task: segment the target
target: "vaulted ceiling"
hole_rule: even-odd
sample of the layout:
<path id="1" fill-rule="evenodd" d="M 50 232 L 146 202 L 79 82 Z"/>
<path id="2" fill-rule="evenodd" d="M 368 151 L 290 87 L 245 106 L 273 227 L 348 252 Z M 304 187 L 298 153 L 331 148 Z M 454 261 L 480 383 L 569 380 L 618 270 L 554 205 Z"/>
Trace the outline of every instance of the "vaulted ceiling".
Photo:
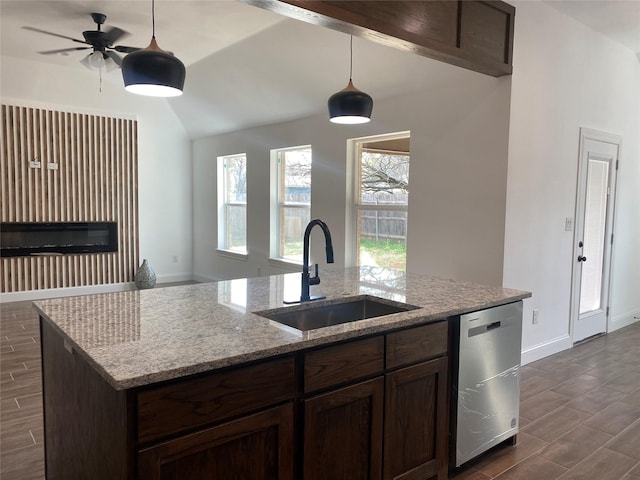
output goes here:
<path id="1" fill-rule="evenodd" d="M 549 0 L 545 2 L 561 12 L 573 18 L 630 49 L 637 54 L 640 60 L 640 1 L 636 0 Z"/>
<path id="2" fill-rule="evenodd" d="M 325 112 L 327 98 L 347 84 L 349 63 L 349 37 L 345 34 L 283 17 L 268 11 L 232 0 L 156 0 L 156 37 L 161 47 L 172 52 L 188 66 L 184 96 L 168 100 L 193 138 L 269 123 L 291 120 Z M 116 44 L 143 47 L 149 43 L 151 32 L 151 0 L 0 0 L 1 55 L 55 64 L 68 69 L 70 80 L 84 68 L 79 62 L 88 52 L 81 51 L 50 55 L 43 55 L 36 52 L 79 46 L 70 40 L 21 28 L 27 26 L 82 40 L 82 31 L 96 29 L 89 13 L 99 12 L 107 15 L 105 28 L 115 26 L 128 32 Z M 356 38 L 354 42 L 354 84 L 377 99 L 427 88 L 437 88 L 453 81 L 460 72 L 460 68 Z M 604 20 L 603 8 L 623 11 L 628 25 L 632 24 L 635 12 L 640 17 L 640 2 L 612 0 L 595 2 L 561 1 L 547 2 L 568 14 L 585 16 L 587 11 Z M 592 28 L 613 36 L 626 32 L 615 39 L 634 49 L 633 35 L 628 28 L 609 20 L 606 25 Z M 105 74 L 105 81 L 121 84 L 120 70 Z M 578 4 L 588 4 L 583 8 L 571 7 Z M 592 4 L 603 4 L 596 10 Z M 640 30 L 640 21 L 634 25 Z M 640 51 L 640 36 L 637 47 Z"/>

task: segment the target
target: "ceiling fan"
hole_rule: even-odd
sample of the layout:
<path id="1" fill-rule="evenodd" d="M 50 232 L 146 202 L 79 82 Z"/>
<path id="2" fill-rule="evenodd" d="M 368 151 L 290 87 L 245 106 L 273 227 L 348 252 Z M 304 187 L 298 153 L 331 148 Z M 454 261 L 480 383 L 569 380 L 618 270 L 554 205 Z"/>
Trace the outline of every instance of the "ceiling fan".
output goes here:
<path id="1" fill-rule="evenodd" d="M 91 13 L 90 15 L 97 26 L 97 30 L 89 30 L 81 32 L 85 40 L 78 39 L 32 27 L 24 26 L 23 28 L 29 30 L 70 40 L 77 43 L 83 44 L 89 46 L 82 46 L 51 50 L 37 52 L 45 55 L 92 49 L 93 51 L 86 56 L 81 62 L 86 67 L 92 69 L 98 69 L 104 66 L 107 70 L 111 70 L 120 66 L 122 61 L 122 57 L 115 52 L 126 53 L 131 53 L 140 50 L 141 48 L 118 45 L 114 46 L 116 42 L 128 33 L 121 29 L 116 27 L 112 27 L 104 31 L 100 28 L 105 23 L 107 16 L 101 13 Z"/>

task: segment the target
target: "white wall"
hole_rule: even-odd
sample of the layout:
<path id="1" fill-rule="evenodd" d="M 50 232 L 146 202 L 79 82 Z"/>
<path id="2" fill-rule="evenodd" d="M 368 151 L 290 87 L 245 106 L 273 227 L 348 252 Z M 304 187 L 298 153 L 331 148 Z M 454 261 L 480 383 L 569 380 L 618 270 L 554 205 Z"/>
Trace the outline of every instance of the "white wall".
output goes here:
<path id="1" fill-rule="evenodd" d="M 312 217 L 324 219 L 331 228 L 337 265 L 344 265 L 346 178 L 346 142 L 348 138 L 411 130 L 410 198 L 409 202 L 408 269 L 415 272 L 498 285 L 502 284 L 502 273 L 510 87 L 511 79 L 507 77 L 497 79 L 425 59 L 423 67 L 433 70 L 432 79 L 419 93 L 375 101 L 372 123 L 362 126 L 340 126 L 331 124 L 325 114 L 292 122 L 256 128 L 201 139 L 194 141 L 194 270 L 197 278 L 230 278 L 282 272 L 280 268 L 268 261 L 269 243 L 269 149 L 306 144 L 311 144 L 313 151 L 312 190 Z M 216 156 L 246 152 L 248 160 L 248 260 L 233 259 L 216 254 Z M 318 261 L 323 266 L 322 245 L 317 245 Z"/>
<path id="2" fill-rule="evenodd" d="M 132 95 L 124 90 L 119 69 L 104 77 L 101 93 L 99 89 L 98 74 L 83 68 L 65 67 L 39 62 L 31 62 L 9 57 L 1 57 L 1 74 L 0 95 L 3 103 L 10 103 L 69 111 L 85 112 L 109 116 L 122 116 L 138 119 L 139 162 L 138 166 L 139 184 L 140 258 L 147 258 L 157 273 L 159 282 L 191 278 L 192 264 L 191 173 L 191 145 L 184 129 L 166 100 Z M 178 257 L 178 263 L 173 263 L 173 256 Z"/>
<path id="3" fill-rule="evenodd" d="M 574 217 L 577 180 L 579 128 L 583 126 L 623 135 L 622 154 L 618 176 L 618 196 L 615 226 L 610 328 L 624 326 L 640 313 L 640 145 L 640 65 L 633 52 L 593 31 L 541 2 L 515 1 L 516 15 L 511 105 L 505 247 L 504 285 L 534 292 L 532 299 L 525 301 L 523 341 L 523 360 L 530 361 L 570 347 L 570 315 L 571 271 L 573 263 L 573 232 L 565 232 L 565 217 Z M 539 324 L 531 325 L 532 308 L 539 308 Z"/>

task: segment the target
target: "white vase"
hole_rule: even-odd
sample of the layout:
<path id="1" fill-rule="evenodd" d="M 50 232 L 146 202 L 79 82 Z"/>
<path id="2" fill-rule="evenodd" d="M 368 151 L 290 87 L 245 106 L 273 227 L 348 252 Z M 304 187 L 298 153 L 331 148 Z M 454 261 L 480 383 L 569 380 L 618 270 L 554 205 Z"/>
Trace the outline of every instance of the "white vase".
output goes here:
<path id="1" fill-rule="evenodd" d="M 148 259 L 144 259 L 134 277 L 135 284 L 138 289 L 146 289 L 153 288 L 156 283 L 156 274 L 150 266 L 147 260 Z"/>

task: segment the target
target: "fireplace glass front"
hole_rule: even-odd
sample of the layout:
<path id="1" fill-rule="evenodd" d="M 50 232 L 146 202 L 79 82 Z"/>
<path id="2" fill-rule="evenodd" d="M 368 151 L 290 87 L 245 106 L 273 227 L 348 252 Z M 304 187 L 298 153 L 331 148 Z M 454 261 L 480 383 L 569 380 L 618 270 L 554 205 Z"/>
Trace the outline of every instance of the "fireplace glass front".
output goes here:
<path id="1" fill-rule="evenodd" d="M 2 257 L 12 257 L 38 255 L 54 255 L 117 252 L 118 248 L 117 222 L 67 222 L 45 223 L 6 223 L 2 222 L 0 232 Z"/>

